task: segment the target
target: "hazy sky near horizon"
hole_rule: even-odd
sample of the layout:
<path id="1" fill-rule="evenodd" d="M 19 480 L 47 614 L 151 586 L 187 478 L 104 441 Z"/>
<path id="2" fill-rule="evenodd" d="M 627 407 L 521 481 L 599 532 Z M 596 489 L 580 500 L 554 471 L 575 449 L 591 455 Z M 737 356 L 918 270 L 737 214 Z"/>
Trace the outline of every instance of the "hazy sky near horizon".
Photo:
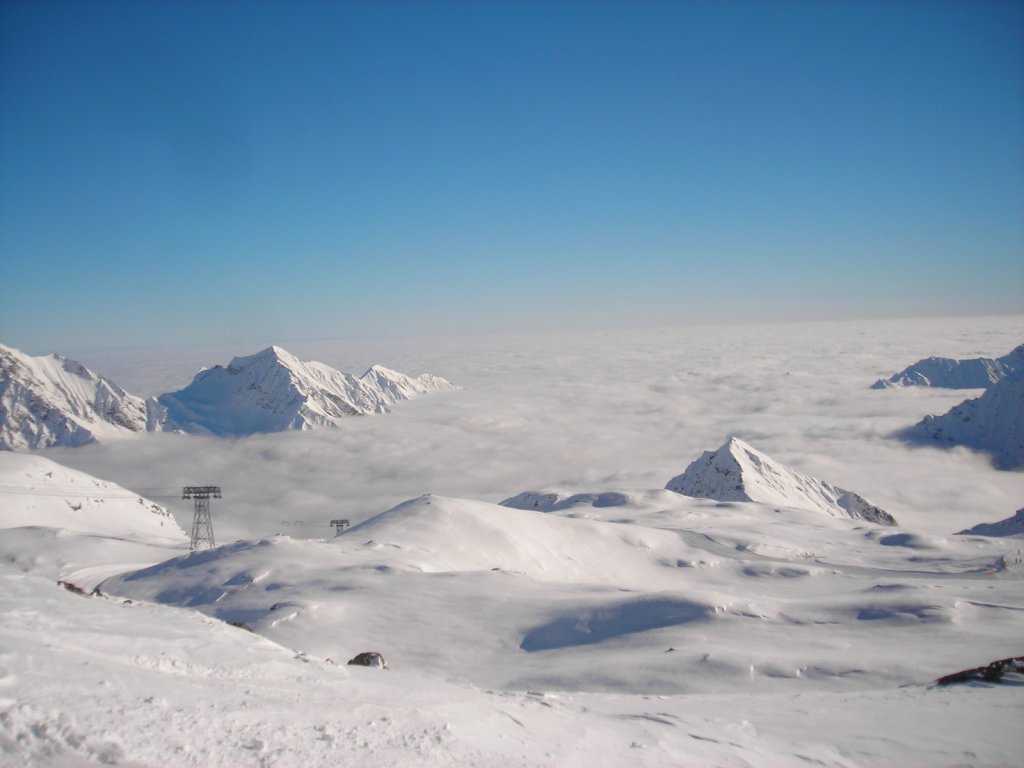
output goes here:
<path id="1" fill-rule="evenodd" d="M 258 343 L 307 338 L 849 317 L 1012 313 L 1024 310 L 1024 7 L 1013 2 L 594 2 L 547 3 L 5 2 L 0 7 L 0 341 L 36 354 L 73 348 L 145 344 Z"/>

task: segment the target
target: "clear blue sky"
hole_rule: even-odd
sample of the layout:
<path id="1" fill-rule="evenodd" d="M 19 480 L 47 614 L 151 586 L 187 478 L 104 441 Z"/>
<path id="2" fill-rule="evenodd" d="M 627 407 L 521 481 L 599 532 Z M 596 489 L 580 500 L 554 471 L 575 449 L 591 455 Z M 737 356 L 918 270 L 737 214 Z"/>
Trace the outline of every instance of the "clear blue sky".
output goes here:
<path id="1" fill-rule="evenodd" d="M 32 352 L 152 343 L 248 342 L 341 336 L 751 320 L 1024 312 L 1024 4 L 1016 2 L 429 2 L 2 2 L 0 12 L 0 341 Z"/>

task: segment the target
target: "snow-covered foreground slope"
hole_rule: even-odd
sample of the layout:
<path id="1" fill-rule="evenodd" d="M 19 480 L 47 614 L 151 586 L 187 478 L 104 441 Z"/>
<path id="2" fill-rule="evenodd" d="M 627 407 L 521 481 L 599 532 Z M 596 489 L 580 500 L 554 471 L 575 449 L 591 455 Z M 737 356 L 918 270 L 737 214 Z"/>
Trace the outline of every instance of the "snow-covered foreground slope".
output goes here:
<path id="1" fill-rule="evenodd" d="M 668 482 L 666 489 L 689 496 L 727 501 L 755 501 L 771 505 L 816 510 L 829 515 L 863 520 L 883 525 L 896 525 L 894 518 L 857 494 L 805 475 L 775 461 L 738 438 L 730 438 L 716 451 L 706 451 L 680 474 Z"/>
<path id="2" fill-rule="evenodd" d="M 125 570 L 116 532 L 96 523 L 92 535 L 39 527 L 3 530 L 5 553 L 30 543 L 41 556 L 4 557 L 19 569 L 0 564 L 0 746 L 5 766 L 120 764 L 135 766 L 520 765 L 804 765 L 808 759 L 831 765 L 1011 763 L 1019 746 L 1015 731 L 1024 705 L 1014 686 L 935 689 L 928 684 L 941 675 L 1017 654 L 1024 631 L 1024 566 L 1006 563 L 1014 540 L 933 537 L 796 508 L 695 499 L 662 490 L 541 495 L 551 512 L 430 495 L 405 502 L 325 542 L 276 537 L 187 554 L 101 582 L 106 598 L 79 597 L 57 587 L 45 544 L 68 538 L 94 559 L 108 554 L 110 572 Z M 345 667 L 344 662 L 365 650 L 384 653 L 390 671 Z M 38 477 L 8 474 L 45 502 Z M 103 573 L 96 561 L 80 575 Z"/>
<path id="3" fill-rule="evenodd" d="M 83 533 L 114 537 L 180 538 L 185 535 L 165 508 L 115 484 L 64 466 L 42 456 L 0 452 L 0 528 L 39 526 L 61 528 Z"/>
<path id="4" fill-rule="evenodd" d="M 394 668 L 412 669 L 485 687 L 518 690 L 597 691 L 643 695 L 736 691 L 760 692 L 867 689 L 926 682 L 949 667 L 963 668 L 973 656 L 1007 657 L 1024 630 L 1021 572 L 1004 564 L 1008 544 L 998 540 L 929 537 L 799 510 L 780 511 L 757 503 L 721 503 L 653 494 L 622 494 L 632 500 L 615 507 L 574 507 L 573 517 L 434 496 L 412 500 L 324 543 L 277 537 L 190 555 L 105 582 L 104 589 L 119 595 L 194 608 L 227 621 L 242 621 L 269 638 L 321 658 L 349 658 L 361 650 L 381 650 Z"/>
<path id="5" fill-rule="evenodd" d="M 187 550 L 188 538 L 165 508 L 115 484 L 63 466 L 41 456 L 0 451 L 0 561 L 22 570 L 72 582 L 89 591 L 110 575 L 161 561 Z"/>
<path id="6" fill-rule="evenodd" d="M 1015 726 L 1022 715 L 1019 688 L 979 686 L 938 689 L 919 686 L 869 691 L 808 691 L 798 695 L 745 693 L 662 697 L 487 691 L 404 667 L 386 671 L 331 665 L 193 612 L 163 606 L 77 597 L 42 579 L 0 568 L 0 752 L 4 766 L 63 766 L 104 764 L 159 768 L 199 765 L 209 768 L 365 766 L 580 766 L 803 766 L 809 761 L 834 766 L 895 765 L 1013 764 L 1020 755 Z"/>
<path id="7" fill-rule="evenodd" d="M 160 395 L 159 402 L 169 411 L 167 428 L 221 435 L 244 435 L 337 426 L 340 419 L 350 416 L 387 412 L 394 403 L 429 392 L 453 388 L 449 382 L 428 373 L 415 378 L 375 365 L 359 378 L 317 362 L 303 362 L 279 347 L 272 346 L 254 355 L 234 358 L 227 367 L 219 366 L 200 371 L 189 386 L 179 391 Z"/>
<path id="8" fill-rule="evenodd" d="M 960 389 L 985 388 L 1004 380 L 1018 380 L 1024 377 L 1024 345 L 1020 345 L 1006 355 L 999 358 L 984 358 L 958 359 L 943 357 L 931 357 L 920 360 L 888 379 L 879 379 L 872 385 L 873 389 L 909 386 L 925 386 Z"/>
<path id="9" fill-rule="evenodd" d="M 33 357 L 0 344 L 0 450 L 32 449 L 54 446 L 80 446 L 107 436 L 136 433 L 154 429 L 162 418 L 162 409 L 154 400 L 147 401 L 129 394 L 112 382 L 94 373 L 77 362 L 57 355 Z"/>
<path id="10" fill-rule="evenodd" d="M 1024 467 L 1024 379 L 1014 381 L 1004 381 L 994 385 L 979 397 L 966 400 L 939 416 L 929 415 L 912 427 L 900 433 L 903 438 L 920 444 L 947 447 L 959 445 L 985 452 L 992 456 L 993 464 L 999 469 L 1013 469 Z"/>

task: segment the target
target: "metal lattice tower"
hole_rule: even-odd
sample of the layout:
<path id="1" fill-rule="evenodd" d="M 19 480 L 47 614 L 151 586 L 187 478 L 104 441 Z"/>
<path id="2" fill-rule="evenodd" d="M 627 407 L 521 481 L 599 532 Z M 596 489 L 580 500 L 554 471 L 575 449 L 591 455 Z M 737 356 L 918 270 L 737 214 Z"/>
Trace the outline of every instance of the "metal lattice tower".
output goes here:
<path id="1" fill-rule="evenodd" d="M 209 549 L 215 547 L 214 534 L 209 508 L 209 498 L 221 498 L 221 488 L 217 486 L 185 486 L 183 490 L 182 499 L 194 499 L 195 510 L 190 543 L 190 551 L 195 551 L 205 544 Z"/>

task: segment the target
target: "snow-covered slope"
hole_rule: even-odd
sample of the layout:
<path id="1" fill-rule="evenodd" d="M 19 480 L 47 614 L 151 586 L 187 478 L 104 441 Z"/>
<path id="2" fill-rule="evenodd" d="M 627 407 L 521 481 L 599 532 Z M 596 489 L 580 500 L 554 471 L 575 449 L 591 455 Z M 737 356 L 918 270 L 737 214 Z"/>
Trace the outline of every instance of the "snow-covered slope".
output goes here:
<path id="1" fill-rule="evenodd" d="M 959 532 L 958 535 L 972 535 L 1002 537 L 1024 535 L 1024 507 L 1008 518 L 994 523 L 981 523 Z"/>
<path id="2" fill-rule="evenodd" d="M 210 768 L 316 768 L 349 765 L 504 768 L 508 766 L 558 766 L 562 768 L 689 765 L 764 768 L 818 764 L 831 766 L 914 765 L 1012 765 L 1019 759 L 1020 688 L 980 685 L 946 689 L 893 683 L 876 690 L 831 689 L 812 685 L 822 671 L 806 666 L 800 693 L 755 695 L 749 690 L 664 697 L 553 692 L 549 689 L 497 690 L 445 679 L 390 655 L 390 672 L 347 666 L 342 656 L 332 664 L 195 612 L 161 605 L 77 597 L 42 579 L 0 567 L 0 763 L 13 766 L 121 765 L 142 767 L 201 765 Z M 672 654 L 626 643 L 617 652 L 638 673 L 658 658 L 688 669 L 696 679 L 713 681 L 727 671 L 728 648 L 716 648 L 692 667 L 679 657 L 692 655 L 684 646 Z M 932 643 L 904 655 L 916 659 L 927 679 L 930 663 L 942 672 L 979 663 L 992 643 L 976 648 L 953 642 L 940 661 L 931 657 Z M 475 607 L 452 594 L 451 608 L 425 627 L 407 626 L 427 646 L 448 618 L 470 617 Z M 871 644 L 869 635 L 851 647 L 863 666 L 885 661 L 886 645 Z M 907 623 L 891 646 L 898 650 L 914 643 L 906 634 L 928 636 L 936 625 Z M 964 619 L 980 618 L 983 629 L 1002 614 L 966 605 Z M 332 632 L 340 642 L 351 638 L 352 617 L 345 615 Z M 828 625 L 822 646 L 836 646 L 835 625 Z M 434 592 L 447 590 L 445 581 L 435 579 Z M 550 662 L 556 668 L 577 649 Z M 985 589 L 1000 580 L 981 577 Z M 998 624 L 1011 638 L 1016 627 Z"/>
<path id="3" fill-rule="evenodd" d="M 24 526 L 46 526 L 105 536 L 185 537 L 169 512 L 163 507 L 115 484 L 69 468 L 38 455 L 3 452 L 0 456 L 0 529 Z"/>
<path id="4" fill-rule="evenodd" d="M 191 608 L 225 621 L 245 623 L 257 633 L 316 658 L 347 659 L 362 651 L 381 651 L 393 670 L 408 670 L 499 691 L 591 691 L 629 695 L 811 692 L 881 689 L 930 680 L 974 655 L 997 658 L 1024 624 L 1019 599 L 1020 569 L 1008 563 L 1006 540 L 923 536 L 805 510 L 697 499 L 668 492 L 653 494 L 625 492 L 623 505 L 589 507 L 594 520 L 584 515 L 586 503 L 560 512 L 517 510 L 473 500 L 428 496 L 408 501 L 326 542 L 279 537 L 235 543 L 177 558 L 103 583 L 104 593 Z"/>
<path id="5" fill-rule="evenodd" d="M 129 394 L 107 379 L 94 373 L 77 362 L 57 355 L 34 357 L 0 344 L 0 449 L 14 450 L 62 446 L 72 447 L 94 442 L 105 437 L 142 432 L 156 428 L 162 417 L 162 408 L 152 400 L 147 401 Z"/>
<path id="6" fill-rule="evenodd" d="M 942 446 L 961 445 L 991 454 L 996 468 L 1013 469 L 1024 466 L 1024 379 L 1015 381 L 1005 380 L 992 386 L 979 397 L 966 400 L 940 416 L 930 415 L 902 433 L 902 437 L 915 443 Z"/>
<path id="7" fill-rule="evenodd" d="M 958 389 L 985 388 L 1004 380 L 1018 380 L 1024 377 L 1024 345 L 1020 345 L 1003 357 L 993 359 L 987 358 L 958 359 L 941 357 L 931 357 L 920 360 L 888 379 L 879 379 L 872 386 L 875 390 L 898 386 L 912 386 L 916 385 Z"/>
<path id="8" fill-rule="evenodd" d="M 775 461 L 734 436 L 715 452 L 706 451 L 666 485 L 667 490 L 693 497 L 714 499 L 722 501 L 754 501 L 777 506 L 816 510 L 832 516 L 853 518 L 889 526 L 897 524 L 893 517 L 857 494 L 800 473 Z"/>
<path id="9" fill-rule="evenodd" d="M 0 452 L 0 562 L 26 572 L 68 581 L 88 591 L 104 579 L 120 572 L 136 569 L 177 555 L 188 548 L 188 539 L 167 509 L 152 501 L 115 484 L 69 468 L 38 455 Z"/>
<path id="10" fill-rule="evenodd" d="M 376 365 L 359 378 L 314 361 L 304 363 L 280 347 L 273 346 L 253 355 L 234 358 L 227 367 L 218 366 L 199 372 L 189 386 L 179 391 L 162 395 L 157 399 L 168 411 L 167 428 L 221 435 L 241 435 L 337 426 L 340 419 L 350 416 L 387 412 L 391 405 L 422 393 L 453 388 L 445 379 L 426 374 L 415 379 Z"/>

